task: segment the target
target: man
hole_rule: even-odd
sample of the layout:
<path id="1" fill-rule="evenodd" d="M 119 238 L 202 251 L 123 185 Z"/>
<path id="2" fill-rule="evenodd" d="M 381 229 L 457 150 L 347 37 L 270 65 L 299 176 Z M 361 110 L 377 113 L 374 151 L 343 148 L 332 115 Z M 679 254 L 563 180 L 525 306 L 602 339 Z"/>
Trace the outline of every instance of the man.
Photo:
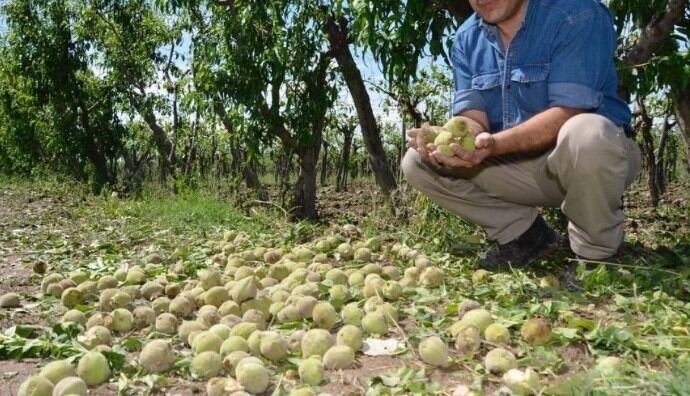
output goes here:
<path id="1" fill-rule="evenodd" d="M 557 237 L 540 216 L 538 207 L 560 207 L 569 220 L 568 230 L 571 249 L 581 258 L 604 261 L 615 255 L 623 239 L 622 194 L 640 172 L 640 151 L 631 138 L 630 109 L 617 95 L 617 79 L 614 61 L 616 37 L 610 12 L 597 0 L 468 0 L 475 12 L 457 31 L 451 53 L 455 83 L 453 114 L 463 117 L 475 135 L 475 151 L 463 151 L 459 145 L 452 145 L 455 156 L 444 156 L 432 145 L 417 147 L 415 141 L 418 129 L 409 130 L 412 146 L 403 159 L 402 168 L 408 182 L 439 205 L 484 228 L 491 239 L 498 242 L 498 248 L 487 253 L 481 264 L 488 269 L 523 267 L 550 252 L 557 244 Z"/>

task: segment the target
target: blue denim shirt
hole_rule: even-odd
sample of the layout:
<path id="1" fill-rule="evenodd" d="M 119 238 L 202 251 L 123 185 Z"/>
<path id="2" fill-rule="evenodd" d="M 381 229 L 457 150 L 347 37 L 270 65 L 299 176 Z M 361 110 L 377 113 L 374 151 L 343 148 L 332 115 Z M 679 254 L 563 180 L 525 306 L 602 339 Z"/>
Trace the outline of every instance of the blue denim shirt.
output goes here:
<path id="1" fill-rule="evenodd" d="M 489 116 L 491 133 L 510 128 L 551 107 L 565 107 L 581 109 L 604 116 L 629 131 L 631 115 L 629 107 L 617 96 L 617 78 L 614 59 L 616 36 L 611 15 L 606 7 L 598 0 L 529 0 L 523 23 L 508 47 L 504 49 L 497 27 L 486 23 L 475 13 L 457 31 L 451 53 L 454 74 L 455 92 L 453 104 L 453 115 L 471 109 L 483 110 Z"/>

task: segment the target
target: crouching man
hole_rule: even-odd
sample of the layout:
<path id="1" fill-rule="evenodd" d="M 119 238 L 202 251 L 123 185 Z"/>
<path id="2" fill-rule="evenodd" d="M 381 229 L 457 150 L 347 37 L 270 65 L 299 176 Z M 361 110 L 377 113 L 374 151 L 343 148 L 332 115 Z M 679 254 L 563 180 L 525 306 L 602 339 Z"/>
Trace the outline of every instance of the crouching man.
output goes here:
<path id="1" fill-rule="evenodd" d="M 486 269 L 520 268 L 549 253 L 557 243 L 557 237 L 540 216 L 538 207 L 559 207 L 569 220 L 568 231 L 571 250 L 583 259 L 605 260 L 615 255 L 623 240 L 622 194 L 640 172 L 640 150 L 631 138 L 630 109 L 617 95 L 617 78 L 614 61 L 616 36 L 609 10 L 597 0 L 469 0 L 475 12 L 457 31 L 451 53 L 455 79 L 454 115 L 463 117 L 475 135 L 475 150 L 466 151 L 456 144 L 451 146 L 455 155 L 446 157 L 432 146 L 418 147 L 415 142 L 419 129 L 408 130 L 412 146 L 403 159 L 402 168 L 408 183 L 442 207 L 485 229 L 489 237 L 499 243 L 497 249 L 487 252 L 483 265 Z"/>

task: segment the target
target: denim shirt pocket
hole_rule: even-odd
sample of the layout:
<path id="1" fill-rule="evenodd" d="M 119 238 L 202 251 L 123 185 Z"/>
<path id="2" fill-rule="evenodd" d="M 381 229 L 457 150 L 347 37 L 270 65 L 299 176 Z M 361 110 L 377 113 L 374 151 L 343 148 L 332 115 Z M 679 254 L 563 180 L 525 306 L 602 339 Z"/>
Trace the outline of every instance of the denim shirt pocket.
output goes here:
<path id="1" fill-rule="evenodd" d="M 548 92 L 547 79 L 549 71 L 549 63 L 543 63 L 541 64 L 534 64 L 524 65 L 516 67 L 511 70 L 511 83 L 514 87 L 514 93 L 517 99 L 518 108 L 523 111 L 531 113 L 535 113 L 540 112 L 548 108 Z"/>
<path id="2" fill-rule="evenodd" d="M 485 109 L 493 132 L 495 128 L 500 128 L 502 120 L 501 114 L 502 108 L 502 91 L 501 82 L 502 76 L 499 70 L 483 73 L 472 76 L 471 84 L 471 88 L 481 94 L 486 105 Z"/>

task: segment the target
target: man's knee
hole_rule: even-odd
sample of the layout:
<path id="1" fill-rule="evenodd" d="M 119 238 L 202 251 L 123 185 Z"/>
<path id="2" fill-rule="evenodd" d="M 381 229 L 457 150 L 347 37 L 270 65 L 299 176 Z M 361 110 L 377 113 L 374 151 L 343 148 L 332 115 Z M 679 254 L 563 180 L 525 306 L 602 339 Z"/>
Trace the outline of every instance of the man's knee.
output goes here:
<path id="1" fill-rule="evenodd" d="M 559 158 L 568 158 L 569 166 L 573 167 L 574 171 L 582 175 L 595 174 L 603 168 L 609 167 L 616 162 L 626 161 L 626 153 L 623 143 L 622 130 L 605 117 L 590 113 L 586 113 L 571 117 L 562 127 L 559 133 L 556 151 L 560 152 Z"/>

